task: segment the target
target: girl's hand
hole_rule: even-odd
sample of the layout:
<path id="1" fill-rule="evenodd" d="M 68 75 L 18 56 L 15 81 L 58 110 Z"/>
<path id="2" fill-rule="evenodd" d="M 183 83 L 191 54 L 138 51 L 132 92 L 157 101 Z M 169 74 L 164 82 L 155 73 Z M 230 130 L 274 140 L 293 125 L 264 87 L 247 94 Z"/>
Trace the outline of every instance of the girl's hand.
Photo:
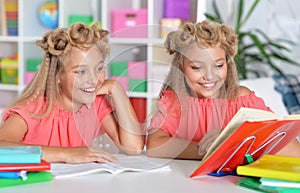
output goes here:
<path id="1" fill-rule="evenodd" d="M 100 148 L 89 146 L 82 146 L 78 147 L 64 148 L 63 153 L 65 159 L 64 159 L 66 163 L 79 163 L 98 162 L 104 163 L 109 162 L 114 162 L 117 160 L 114 156 L 109 153 L 105 151 Z"/>
<path id="2" fill-rule="evenodd" d="M 206 154 L 207 151 L 212 144 L 219 135 L 221 133 L 221 129 L 219 128 L 215 129 L 214 129 L 207 133 L 199 142 L 197 146 L 198 146 L 198 153 L 199 155 L 203 155 Z"/>
<path id="3" fill-rule="evenodd" d="M 118 81 L 114 80 L 105 80 L 105 82 L 100 86 L 102 87 L 98 88 L 97 93 L 99 95 L 104 95 L 102 94 L 108 95 L 112 95 L 114 89 L 116 89 L 119 83 Z"/>

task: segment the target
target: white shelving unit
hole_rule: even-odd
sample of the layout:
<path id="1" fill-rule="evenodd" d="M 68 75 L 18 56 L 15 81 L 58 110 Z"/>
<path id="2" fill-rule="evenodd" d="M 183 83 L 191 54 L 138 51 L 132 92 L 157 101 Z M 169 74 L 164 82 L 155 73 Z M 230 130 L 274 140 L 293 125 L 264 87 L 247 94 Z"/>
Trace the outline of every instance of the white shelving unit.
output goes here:
<path id="1" fill-rule="evenodd" d="M 160 38 L 160 19 L 163 18 L 163 8 L 164 0 L 110 0 L 58 0 L 59 16 L 59 27 L 64 27 L 68 25 L 68 18 L 70 14 L 88 14 L 93 16 L 93 20 L 101 22 L 103 28 L 111 31 L 111 11 L 114 9 L 129 9 L 146 8 L 148 11 L 148 37 L 144 38 L 110 38 L 111 48 L 111 56 L 109 60 L 117 59 L 127 61 L 140 61 L 147 62 L 147 92 L 143 93 L 137 92 L 128 92 L 129 97 L 145 98 L 147 102 L 147 116 L 151 111 L 153 98 L 157 97 L 160 87 L 168 70 L 170 63 L 170 59 L 163 47 L 163 39 Z M 42 57 L 44 52 L 35 45 L 35 41 L 39 38 L 50 29 L 42 25 L 39 19 L 38 9 L 48 0 L 30 0 L 30 4 L 25 0 L 18 0 L 18 31 L 19 33 L 17 37 L 9 36 L 0 36 L 0 57 L 7 57 L 17 52 L 19 57 L 18 66 L 18 76 L 19 81 L 18 85 L 10 85 L 0 84 L 0 94 L 1 98 L 0 107 L 6 106 L 11 101 L 21 93 L 25 86 L 25 67 L 27 58 Z"/>

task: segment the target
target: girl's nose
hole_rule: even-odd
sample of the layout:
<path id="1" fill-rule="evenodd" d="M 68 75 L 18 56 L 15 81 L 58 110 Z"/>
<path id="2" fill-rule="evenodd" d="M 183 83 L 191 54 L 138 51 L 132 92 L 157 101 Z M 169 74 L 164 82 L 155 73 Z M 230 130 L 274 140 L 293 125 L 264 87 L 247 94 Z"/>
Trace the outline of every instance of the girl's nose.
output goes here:
<path id="1" fill-rule="evenodd" d="M 212 80 L 214 76 L 214 72 L 211 68 L 207 68 L 203 73 L 203 79 L 207 81 Z"/>
<path id="2" fill-rule="evenodd" d="M 88 83 L 93 84 L 97 84 L 99 76 L 99 74 L 93 72 L 89 74 L 88 77 Z"/>

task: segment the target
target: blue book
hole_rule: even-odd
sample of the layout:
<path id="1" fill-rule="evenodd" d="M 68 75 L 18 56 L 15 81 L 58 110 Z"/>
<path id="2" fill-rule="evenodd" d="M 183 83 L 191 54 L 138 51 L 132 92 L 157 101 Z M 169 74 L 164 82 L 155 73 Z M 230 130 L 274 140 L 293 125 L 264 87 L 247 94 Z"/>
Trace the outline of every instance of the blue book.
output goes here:
<path id="1" fill-rule="evenodd" d="M 37 163 L 41 163 L 42 151 L 40 146 L 1 146 L 0 149 L 0 164 L 24 164 Z"/>
<path id="2" fill-rule="evenodd" d="M 23 170 L 22 171 L 18 171 L 6 172 L 0 172 L 0 178 L 16 179 L 21 178 L 22 180 L 26 180 L 27 178 L 27 171 Z"/>

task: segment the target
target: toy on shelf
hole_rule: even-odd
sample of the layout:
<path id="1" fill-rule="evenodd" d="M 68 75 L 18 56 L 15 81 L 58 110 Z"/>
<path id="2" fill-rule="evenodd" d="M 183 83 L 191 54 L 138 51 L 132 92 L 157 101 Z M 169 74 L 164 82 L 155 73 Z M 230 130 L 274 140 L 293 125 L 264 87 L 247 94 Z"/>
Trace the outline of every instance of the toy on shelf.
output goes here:
<path id="1" fill-rule="evenodd" d="M 56 0 L 48 0 L 50 1 L 46 1 L 39 9 L 39 17 L 42 24 L 47 27 L 52 29 L 56 29 L 58 26 L 58 4 Z"/>
<path id="2" fill-rule="evenodd" d="M 1 79 L 1 83 L 4 84 L 18 84 L 18 57 L 16 53 L 15 55 L 14 55 L 10 57 L 2 58 L 0 63 Z"/>

